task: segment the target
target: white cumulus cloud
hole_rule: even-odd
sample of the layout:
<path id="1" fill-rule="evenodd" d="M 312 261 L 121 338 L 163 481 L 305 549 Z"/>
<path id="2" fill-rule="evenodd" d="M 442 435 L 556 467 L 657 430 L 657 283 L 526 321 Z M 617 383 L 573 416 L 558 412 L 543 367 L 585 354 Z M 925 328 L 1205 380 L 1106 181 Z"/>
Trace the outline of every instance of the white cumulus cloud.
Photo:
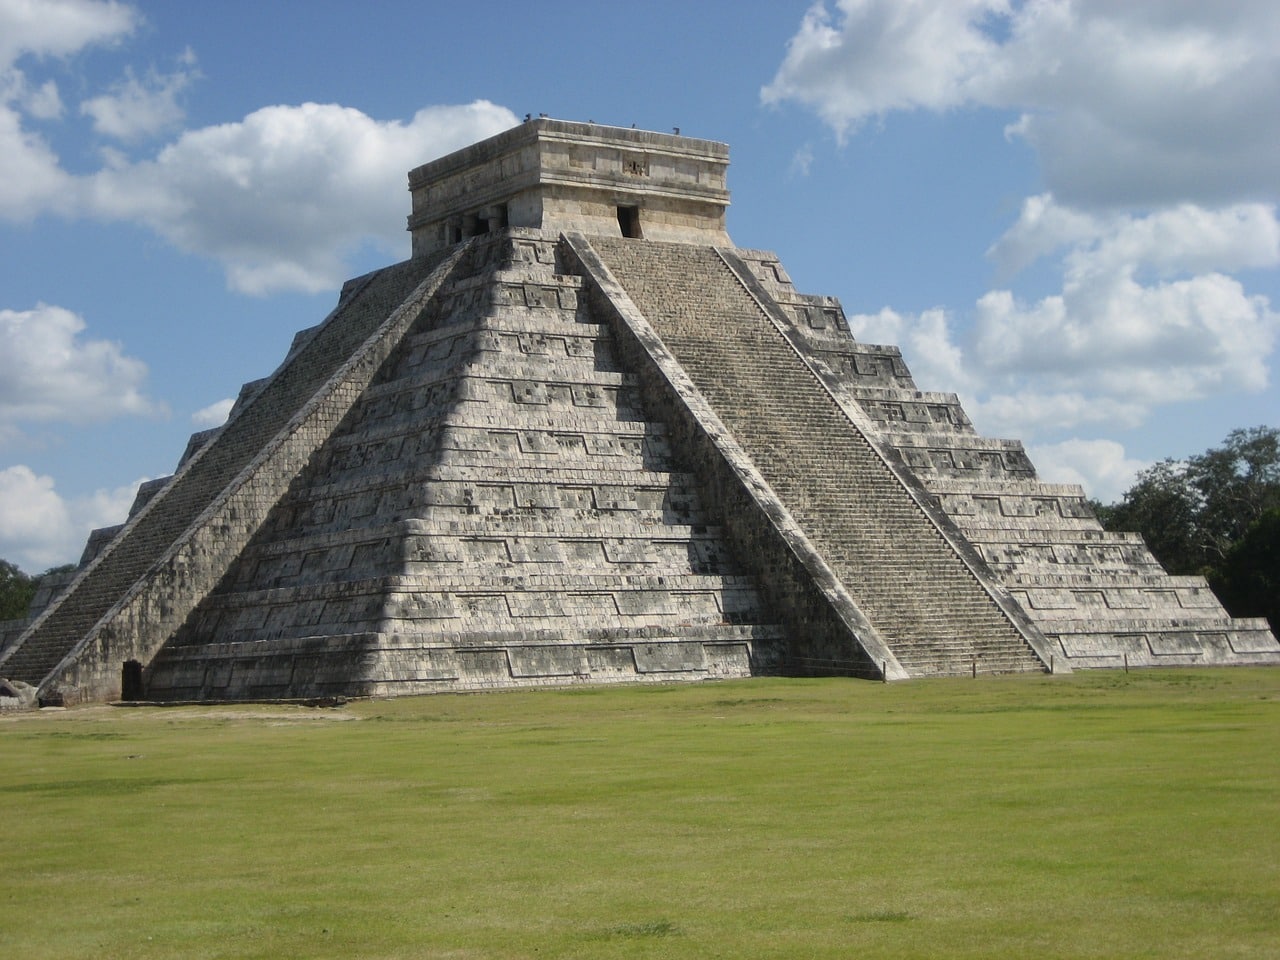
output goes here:
<path id="1" fill-rule="evenodd" d="M 30 310 L 0 309 L 0 424 L 30 421 L 96 422 L 123 415 L 158 415 L 165 409 L 147 396 L 143 390 L 148 368 L 142 361 L 126 355 L 119 343 L 82 337 L 87 325 L 81 317 L 62 307 L 40 304 Z"/>
<path id="2" fill-rule="evenodd" d="M 71 217 L 86 216 L 145 225 L 184 251 L 220 262 L 233 289 L 257 295 L 288 289 L 315 292 L 335 287 L 351 273 L 346 263 L 354 253 L 370 246 L 388 254 L 408 253 L 404 224 L 407 170 L 518 123 L 515 113 L 487 101 L 423 107 L 408 119 L 381 120 L 340 104 L 269 105 L 237 120 L 182 132 L 157 151 L 143 157 L 105 148 L 100 170 L 78 175 L 68 173 L 54 149 L 27 121 L 53 118 L 63 111 L 55 83 L 28 80 L 26 59 L 76 54 L 91 45 L 119 42 L 137 29 L 141 17 L 127 4 L 86 0 L 0 0 L 0 217 L 23 222 L 48 213 Z M 81 100 L 81 113 L 100 135 L 133 145 L 182 124 L 181 94 L 196 75 L 194 52 L 187 50 L 174 71 L 137 73 L 127 68 L 118 84 Z"/>
<path id="3" fill-rule="evenodd" d="M 123 522 L 134 499 L 138 485 L 146 478 L 118 488 L 97 490 L 83 497 L 64 499 L 57 491 L 52 477 L 38 474 L 22 464 L 0 470 L 0 555 L 29 572 L 36 573 L 55 565 L 78 561 L 89 533 L 94 529 Z"/>
<path id="4" fill-rule="evenodd" d="M 886 308 L 850 319 L 856 336 L 900 344 L 921 388 L 958 391 L 982 432 L 1035 438 L 1085 428 L 1101 431 L 1141 425 L 1163 404 L 1266 390 L 1280 328 L 1280 317 L 1268 298 L 1247 290 L 1244 273 L 1280 267 L 1280 125 L 1274 121 L 1280 97 L 1280 6 L 1269 0 L 1229 0 L 1211 5 L 1162 0 L 1135 4 L 1095 0 L 838 0 L 817 3 L 806 13 L 762 99 L 766 104 L 798 103 L 814 111 L 843 142 L 864 124 L 902 111 L 997 110 L 1010 116 L 1005 135 L 1034 147 L 1047 190 L 1025 200 L 1017 220 L 988 250 L 999 284 L 975 302 L 908 315 Z M 1073 439 L 1070 447 L 1040 448 L 1093 483 L 1118 482 L 1125 460 L 1116 450 Z M 1059 287 L 1044 289 L 1056 263 Z M 1022 272 L 1044 260 L 1032 279 Z M 1039 286 L 1030 295 L 1014 283 Z M 1107 481 L 1096 464 L 1110 463 Z"/>
<path id="5" fill-rule="evenodd" d="M 1068 276 L 1063 292 L 1025 304 L 1006 289 L 987 293 L 975 304 L 973 324 L 959 325 L 942 309 L 904 315 L 887 308 L 876 314 L 850 316 L 850 329 L 860 341 L 899 344 L 920 388 L 959 392 L 978 429 L 986 434 L 1035 438 L 1050 432 L 1084 427 L 1136 427 L 1146 422 L 1158 407 L 1211 396 L 1262 391 L 1269 383 L 1268 361 L 1280 336 L 1280 318 L 1265 297 L 1247 295 L 1239 281 L 1218 272 L 1146 284 L 1137 281 L 1133 264 L 1120 264 Z"/>
<path id="6" fill-rule="evenodd" d="M 11 75 L 14 87 L 10 92 L 21 108 L 35 118 L 41 120 L 51 120 L 59 118 L 63 112 L 63 106 L 56 81 L 49 79 L 38 87 L 32 87 L 26 83 L 25 78 L 15 70 Z"/>
<path id="7" fill-rule="evenodd" d="M 787 55 L 772 83 L 762 90 L 762 100 L 772 105 L 792 98 L 813 107 L 842 138 L 868 118 L 896 110 L 923 107 L 941 110 L 967 101 L 966 87 L 983 69 L 997 47 L 982 29 L 982 19 L 1005 8 L 1003 0 L 947 0 L 931 3 L 880 0 L 841 0 L 835 18 L 821 2 L 810 8 L 788 46 Z"/>
<path id="8" fill-rule="evenodd" d="M 226 421 L 235 403 L 235 398 L 224 398 L 197 411 L 191 415 L 191 423 L 201 429 L 205 429 L 220 426 Z"/>
<path id="9" fill-rule="evenodd" d="M 1007 133 L 1025 140 L 1039 153 L 1049 188 L 1068 205 L 1159 204 L 1186 201 L 1214 204 L 1265 199 L 1280 193 L 1280 124 L 1271 121 L 1280 98 L 1280 7 L 1269 0 L 1226 0 L 1211 5 L 1179 2 L 1117 3 L 1106 0 L 1041 0 L 1017 4 L 1001 0 L 838 0 L 833 10 L 818 2 L 805 16 L 772 82 L 761 90 L 764 103 L 798 102 L 812 108 L 843 140 L 866 121 L 895 111 L 990 107 L 1018 114 Z"/>
<path id="10" fill-rule="evenodd" d="M 1028 452 L 1037 467 L 1039 477 L 1046 482 L 1080 484 L 1088 495 L 1104 503 L 1117 502 L 1132 484 L 1138 472 L 1151 464 L 1129 457 L 1121 444 L 1111 440 L 1092 440 L 1072 439 L 1058 443 L 1031 447 Z"/>
<path id="11" fill-rule="evenodd" d="M 59 159 L 44 137 L 24 126 L 24 112 L 37 120 L 53 120 L 63 112 L 55 81 L 33 84 L 17 66 L 19 59 L 70 56 L 89 46 L 116 43 L 134 32 L 141 20 L 133 8 L 113 0 L 0 0 L 0 217 L 25 222 L 47 211 L 67 213 L 75 209 L 73 179 L 62 169 Z"/>
<path id="12" fill-rule="evenodd" d="M 125 77 L 111 88 L 109 92 L 83 101 L 80 106 L 81 113 L 92 118 L 94 131 L 122 141 L 132 141 L 155 135 L 180 125 L 185 117 L 185 111 L 178 98 L 198 74 L 192 69 L 187 68 L 166 74 L 150 71 L 140 80 L 131 69 L 126 71 Z"/>
<path id="13" fill-rule="evenodd" d="M 908 362 L 915 380 L 922 389 L 950 391 L 968 393 L 974 385 L 966 363 L 963 348 L 953 337 L 951 318 L 941 309 L 927 310 L 918 315 L 902 314 L 887 307 L 875 314 L 858 314 L 847 317 L 853 337 L 863 342 L 899 346 Z"/>
<path id="14" fill-rule="evenodd" d="M 988 435 L 1027 438 L 1041 436 L 1045 432 L 1069 431 L 1082 429 L 1105 430 L 1138 426 L 1146 420 L 1150 409 L 1139 402 L 1086 390 L 1036 383 L 1009 385 L 982 393 L 975 398 L 966 398 L 966 408 L 980 431 Z"/>
<path id="15" fill-rule="evenodd" d="M 10 67 L 24 54 L 39 56 L 66 56 L 77 52 L 88 45 L 113 43 L 131 34 L 140 23 L 140 16 L 131 6 L 112 0 L 0 0 L 0 72 Z"/>
<path id="16" fill-rule="evenodd" d="M 417 112 L 410 121 L 378 121 L 355 109 L 327 103 L 264 107 L 238 122 L 188 131 L 150 160 L 120 163 L 91 176 L 85 184 L 87 206 L 102 217 L 144 223 L 183 250 L 217 259 L 224 265 L 232 288 L 259 295 L 288 288 L 315 292 L 338 285 L 347 274 L 344 257 L 368 242 L 390 252 L 407 249 L 403 226 L 407 171 L 413 167 L 517 123 L 511 111 L 482 100 L 468 105 L 427 107 Z"/>
<path id="17" fill-rule="evenodd" d="M 1140 422 L 1153 406 L 1228 392 L 1256 392 L 1268 386 L 1268 362 L 1280 333 L 1280 319 L 1267 298 L 1249 294 L 1231 271 L 1280 266 L 1280 227 L 1274 206 L 1244 203 L 1214 211 L 1186 203 L 1143 216 L 1128 214 L 1091 215 L 1059 206 L 1050 195 L 1029 199 L 1019 220 L 991 250 L 994 260 L 1018 268 L 1051 251 L 1063 252 L 1062 292 L 1024 303 L 1009 289 L 992 290 L 977 302 L 970 355 L 988 386 L 1013 385 L 1091 395 L 1103 409 L 1109 400 L 1130 408 L 1124 423 Z"/>
<path id="18" fill-rule="evenodd" d="M 1062 205 L 1049 193 L 1025 199 L 1017 222 L 987 251 L 1005 276 L 1014 274 L 1039 258 L 1065 250 L 1069 251 L 1068 270 L 1074 275 L 1106 269 L 1108 265 L 1135 265 L 1161 277 L 1174 274 L 1276 267 L 1280 262 L 1280 225 L 1274 204 L 1242 203 L 1215 209 L 1185 202 L 1144 214 L 1118 213 L 1092 213 Z"/>
<path id="19" fill-rule="evenodd" d="M 1264 297 L 1249 297 L 1235 279 L 1217 273 L 1143 287 L 1123 271 L 1091 274 L 1068 283 L 1063 293 L 1022 305 L 1007 291 L 992 291 L 978 301 L 975 351 L 986 373 L 996 376 L 1035 377 L 1041 382 L 1077 384 L 1107 396 L 1129 398 L 1148 405 L 1200 398 L 1227 388 L 1251 393 L 1266 388 L 1268 377 L 1266 359 L 1273 350 L 1280 319 Z"/>
<path id="20" fill-rule="evenodd" d="M 23 127 L 21 115 L 5 102 L 0 102 L 0 217 L 25 222 L 46 211 L 67 212 L 73 209 L 72 179 L 60 166 L 58 158 L 44 139 Z"/>

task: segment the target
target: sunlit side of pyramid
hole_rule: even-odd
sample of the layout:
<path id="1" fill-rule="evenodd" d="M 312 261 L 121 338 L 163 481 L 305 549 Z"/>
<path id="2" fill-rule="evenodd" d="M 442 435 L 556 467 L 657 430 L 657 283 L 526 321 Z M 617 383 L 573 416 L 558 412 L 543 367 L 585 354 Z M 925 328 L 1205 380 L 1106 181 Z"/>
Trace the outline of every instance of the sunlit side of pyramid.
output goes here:
<path id="1" fill-rule="evenodd" d="M 124 527 L 95 533 L 74 579 L 0 658 L 0 675 L 38 685 L 45 700 L 246 698 L 381 695 L 512 686 L 830 673 L 884 678 L 1155 664 L 1280 663 L 1280 647 L 1262 620 L 1230 620 L 1200 578 L 1166 576 L 1137 537 L 1103 532 L 1077 487 L 1041 484 L 1019 443 L 978 437 L 954 395 L 919 391 L 897 349 L 855 342 L 835 299 L 798 294 L 773 254 L 735 248 L 725 232 L 727 146 L 710 141 L 540 118 L 410 172 L 412 259 L 347 283 L 332 315 L 299 336 L 272 376 L 245 386 L 226 425 L 193 437 L 174 477 L 145 485 Z"/>

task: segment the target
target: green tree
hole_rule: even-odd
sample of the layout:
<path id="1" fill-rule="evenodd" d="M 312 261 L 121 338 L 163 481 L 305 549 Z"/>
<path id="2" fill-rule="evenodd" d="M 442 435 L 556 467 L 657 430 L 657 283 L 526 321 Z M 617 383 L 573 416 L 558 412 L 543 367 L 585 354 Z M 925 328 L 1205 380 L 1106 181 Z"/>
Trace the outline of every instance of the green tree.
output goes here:
<path id="1" fill-rule="evenodd" d="M 38 578 L 27 575 L 14 564 L 8 561 L 0 560 L 0 620 L 20 619 L 26 617 L 28 608 L 37 586 Z"/>
<path id="2" fill-rule="evenodd" d="M 1187 464 L 1167 458 L 1141 472 L 1119 503 L 1103 509 L 1099 518 L 1107 529 L 1121 531 L 1135 531 L 1141 533 L 1152 553 L 1170 573 L 1181 574 L 1197 572 L 1203 567 L 1205 555 L 1198 526 L 1199 499 L 1196 489 L 1187 480 Z"/>
<path id="3" fill-rule="evenodd" d="M 66 564 L 52 567 L 37 575 L 29 575 L 20 570 L 16 565 L 8 561 L 0 560 L 0 620 L 21 619 L 27 617 L 31 601 L 44 579 L 53 575 L 62 574 L 75 569 L 76 564 Z"/>
<path id="4" fill-rule="evenodd" d="M 1229 612 L 1236 616 L 1277 616 L 1276 599 L 1280 594 L 1280 574 L 1276 573 L 1280 550 L 1280 456 L 1280 429 L 1263 426 L 1232 431 L 1221 445 L 1182 461 L 1166 459 L 1141 472 L 1118 504 L 1098 506 L 1097 514 L 1106 529 L 1141 532 L 1152 552 L 1169 573 L 1177 574 L 1201 573 L 1207 577 Z"/>
<path id="5" fill-rule="evenodd" d="M 1280 507 L 1280 430 L 1262 427 L 1230 432 L 1222 446 L 1189 459 L 1186 477 L 1198 500 L 1198 523 L 1202 550 L 1208 564 L 1220 563 L 1229 551 L 1266 512 Z"/>
<path id="6" fill-rule="evenodd" d="M 1274 630 L 1280 629 L 1280 507 L 1266 512 L 1246 530 L 1241 538 L 1231 545 L 1222 561 L 1208 571 L 1209 583 L 1228 611 L 1237 616 L 1263 616 L 1269 620 Z"/>

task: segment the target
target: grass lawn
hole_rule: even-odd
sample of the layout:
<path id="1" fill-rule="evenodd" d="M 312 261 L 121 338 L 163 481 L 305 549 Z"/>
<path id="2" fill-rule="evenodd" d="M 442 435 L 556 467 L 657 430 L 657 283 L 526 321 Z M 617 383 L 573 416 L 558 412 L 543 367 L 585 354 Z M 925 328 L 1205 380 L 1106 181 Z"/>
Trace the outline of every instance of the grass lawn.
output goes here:
<path id="1" fill-rule="evenodd" d="M 411 957 L 795 957 L 1258 957 L 1280 957 L 1280 670 L 1240 668 L 917 681 L 886 685 L 861 681 L 764 679 L 695 685 L 451 695 L 353 703 L 333 710 L 251 705 L 154 709 L 87 708 L 0 717 L 1 950 L 20 958 Z"/>

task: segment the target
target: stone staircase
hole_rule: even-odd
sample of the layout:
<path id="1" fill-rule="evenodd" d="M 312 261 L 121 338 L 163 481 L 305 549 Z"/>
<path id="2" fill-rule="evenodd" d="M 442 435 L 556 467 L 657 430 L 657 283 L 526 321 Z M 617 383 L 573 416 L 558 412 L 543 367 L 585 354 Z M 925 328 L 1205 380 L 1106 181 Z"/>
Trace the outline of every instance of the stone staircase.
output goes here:
<path id="1" fill-rule="evenodd" d="M 897 349 L 854 342 L 837 301 L 795 294 L 776 260 L 760 252 L 517 231 L 469 241 L 446 257 L 396 266 L 349 283 L 329 320 L 300 333 L 275 374 L 245 385 L 225 427 L 193 435 L 174 476 L 144 484 L 124 526 L 94 532 L 72 582 L 0 656 L 0 674 L 79 699 L 118 696 L 122 662 L 143 662 L 148 696 L 163 699 L 409 694 L 437 690 L 743 676 L 782 671 L 895 677 L 1026 671 L 1081 666 L 1280 662 L 1280 648 L 1263 621 L 1229 619 L 1199 578 L 1168 578 L 1136 536 L 1102 532 L 1078 488 L 1040 483 L 1020 443 L 979 437 L 954 395 L 919 391 Z"/>
<path id="2" fill-rule="evenodd" d="M 252 504 L 234 505 L 228 515 L 210 514 L 225 490 L 261 456 L 301 408 L 356 354 L 441 258 L 435 262 L 411 261 L 350 282 L 331 317 L 301 342 L 254 398 L 174 476 L 77 577 L 66 591 L 37 619 L 0 662 L 0 674 L 38 686 L 110 616 L 117 616 L 126 602 L 137 597 L 142 581 L 156 582 L 156 565 L 196 527 L 201 527 L 211 550 L 201 545 L 192 552 L 196 560 L 220 549 L 235 549 L 237 539 L 248 535 L 287 486 L 289 475 L 278 475 L 252 492 Z M 131 649 L 143 636 L 156 649 L 185 613 L 169 582 L 159 584 L 162 598 L 150 603 L 145 597 L 118 627 L 123 646 Z M 324 427 L 307 426 L 296 440 L 303 449 L 320 441 Z M 86 683 L 118 684 L 119 663 L 103 664 L 104 674 Z M 198 575 L 187 586 L 195 599 L 214 585 Z M 167 581 L 182 580 L 185 561 L 158 576 Z M 110 658 L 134 656 L 149 660 L 151 650 L 114 651 Z"/>
<path id="3" fill-rule="evenodd" d="M 974 665 L 983 672 L 1043 670 L 1044 665 L 934 524 L 800 358 L 714 248 L 592 238 L 592 246 L 827 561 L 911 675 L 967 673 Z"/>
<path id="4" fill-rule="evenodd" d="M 554 241 L 496 238 L 477 246 L 474 265 L 441 287 L 437 298 L 230 567 L 148 668 L 148 696 L 175 699 L 419 693 L 431 690 L 750 675 L 776 661 L 784 637 L 722 535 L 719 520 L 668 443 L 666 425 L 648 414 L 633 377 L 616 359 L 608 328 L 591 316 L 580 295 L 583 281 L 557 272 Z"/>
<path id="5" fill-rule="evenodd" d="M 1103 531 L 1079 486 L 1041 483 L 1020 442 L 978 436 L 955 395 L 921 392 L 897 348 L 854 341 L 837 300 L 796 293 L 775 255 L 762 251 L 737 251 L 755 279 L 778 305 L 792 340 L 818 370 L 825 371 L 828 387 L 861 410 L 882 447 L 901 459 L 1048 640 L 1058 664 L 1087 667 L 1280 662 L 1280 647 L 1263 619 L 1230 619 L 1201 577 L 1168 577 L 1137 535 Z"/>

